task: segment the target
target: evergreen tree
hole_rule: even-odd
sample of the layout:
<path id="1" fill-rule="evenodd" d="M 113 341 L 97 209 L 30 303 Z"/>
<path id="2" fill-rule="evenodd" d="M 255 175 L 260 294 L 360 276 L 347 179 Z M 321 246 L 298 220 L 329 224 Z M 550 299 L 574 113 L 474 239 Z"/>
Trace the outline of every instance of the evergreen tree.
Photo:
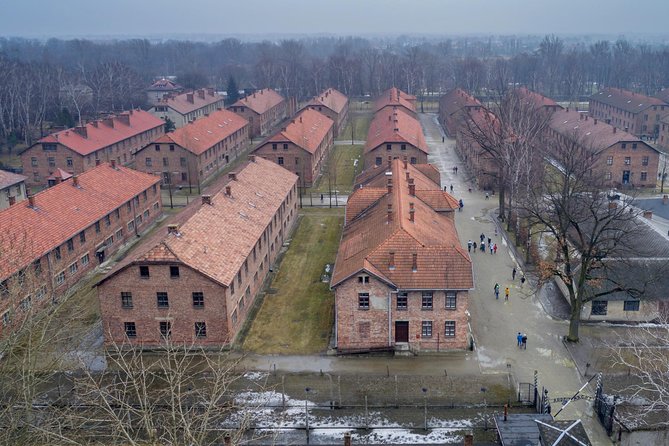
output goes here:
<path id="1" fill-rule="evenodd" d="M 228 105 L 236 102 L 239 98 L 239 89 L 235 80 L 233 76 L 231 75 L 228 80 L 227 89 L 227 99 Z"/>

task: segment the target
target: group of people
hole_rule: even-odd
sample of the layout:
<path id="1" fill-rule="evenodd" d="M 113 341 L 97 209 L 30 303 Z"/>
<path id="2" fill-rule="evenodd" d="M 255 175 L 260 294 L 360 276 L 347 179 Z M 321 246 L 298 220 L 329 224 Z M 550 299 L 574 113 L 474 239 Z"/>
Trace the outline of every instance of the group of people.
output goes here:
<path id="1" fill-rule="evenodd" d="M 522 349 L 526 350 L 527 344 L 527 334 L 525 333 L 518 332 L 517 337 L 517 346 Z"/>
<path id="2" fill-rule="evenodd" d="M 496 297 L 496 299 L 499 299 L 500 287 L 498 283 L 495 283 L 494 288 L 494 293 Z M 505 295 L 505 301 L 507 301 L 509 300 L 510 292 L 510 288 L 507 286 L 504 291 Z"/>
<path id="3" fill-rule="evenodd" d="M 467 243 L 468 248 L 468 252 L 472 253 L 472 247 L 475 253 L 479 248 L 482 253 L 486 253 L 486 246 L 488 247 L 491 255 L 496 254 L 497 252 L 497 244 L 492 242 L 491 238 L 487 236 L 487 246 L 486 243 L 486 236 L 482 233 L 480 236 L 480 243 L 478 244 L 470 239 Z"/>

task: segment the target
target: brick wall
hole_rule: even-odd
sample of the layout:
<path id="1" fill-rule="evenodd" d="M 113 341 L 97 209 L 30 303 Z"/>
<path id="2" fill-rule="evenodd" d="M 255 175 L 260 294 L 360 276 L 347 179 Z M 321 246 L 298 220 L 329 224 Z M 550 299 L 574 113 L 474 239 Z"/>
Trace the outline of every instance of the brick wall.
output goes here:
<path id="1" fill-rule="evenodd" d="M 636 187 L 651 188 L 655 188 L 657 179 L 659 160 L 659 153 L 641 142 L 619 142 L 599 154 L 598 165 L 603 171 L 606 179 L 611 186 L 619 187 L 624 184 L 625 172 L 629 171 L 628 183 L 632 184 Z"/>
<path id="2" fill-rule="evenodd" d="M 254 138 L 258 136 L 264 135 L 271 131 L 275 126 L 288 116 L 288 102 L 285 100 L 268 110 L 263 114 L 259 114 L 255 112 L 248 107 L 244 106 L 233 106 L 229 107 L 229 110 L 246 119 L 250 124 L 250 138 Z"/>
<path id="3" fill-rule="evenodd" d="M 408 162 L 412 164 L 427 164 L 427 154 L 423 151 L 412 145 L 407 143 L 384 143 L 364 154 L 364 168 L 367 169 L 371 168 L 376 165 L 382 165 L 386 164 L 389 156 L 393 159 L 407 159 Z M 389 151 L 387 145 L 391 145 Z M 402 150 L 402 146 L 404 146 L 405 150 Z"/>
<path id="4" fill-rule="evenodd" d="M 631 112 L 591 99 L 589 105 L 589 114 L 593 117 L 608 123 L 620 129 L 625 130 L 632 134 L 642 138 L 654 138 L 660 130 L 661 126 L 661 119 L 669 113 L 669 105 L 664 106 L 660 105 L 654 105 L 635 113 Z M 640 100 L 643 100 L 644 96 L 639 95 Z"/>

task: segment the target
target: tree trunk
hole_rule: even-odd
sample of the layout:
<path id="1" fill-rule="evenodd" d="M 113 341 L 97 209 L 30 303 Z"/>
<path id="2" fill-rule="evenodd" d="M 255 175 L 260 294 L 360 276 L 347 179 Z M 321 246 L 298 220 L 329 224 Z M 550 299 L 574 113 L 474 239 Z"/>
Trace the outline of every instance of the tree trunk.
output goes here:
<path id="1" fill-rule="evenodd" d="M 572 342 L 578 342 L 579 338 L 580 316 L 582 304 L 577 299 L 572 301 L 572 303 L 570 316 L 569 331 L 567 338 L 567 341 Z"/>
<path id="2" fill-rule="evenodd" d="M 500 167 L 499 170 L 498 184 L 499 194 L 499 216 L 501 221 L 504 221 L 505 215 L 505 191 L 504 178 L 503 167 Z"/>

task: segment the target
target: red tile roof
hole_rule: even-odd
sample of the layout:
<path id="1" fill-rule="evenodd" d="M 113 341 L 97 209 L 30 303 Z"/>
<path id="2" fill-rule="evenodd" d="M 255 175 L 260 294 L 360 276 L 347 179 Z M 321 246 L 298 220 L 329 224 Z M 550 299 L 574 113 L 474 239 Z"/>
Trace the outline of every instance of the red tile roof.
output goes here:
<path id="1" fill-rule="evenodd" d="M 17 174 L 3 170 L 0 170 L 0 190 L 19 183 L 25 181 L 27 177 Z"/>
<path id="2" fill-rule="evenodd" d="M 240 116 L 227 110 L 218 110 L 209 115 L 198 119 L 193 122 L 164 135 L 154 142 L 159 143 L 174 143 L 197 155 L 201 154 L 229 136 L 248 125 L 248 121 Z"/>
<path id="3" fill-rule="evenodd" d="M 564 108 L 560 106 L 553 100 L 540 94 L 530 90 L 525 87 L 521 87 L 513 90 L 514 93 L 528 104 L 533 104 L 536 108 L 543 107 L 555 107 Z"/>
<path id="4" fill-rule="evenodd" d="M 83 136 L 73 128 L 56 132 L 41 139 L 36 143 L 59 143 L 84 156 L 111 145 L 140 134 L 152 129 L 164 126 L 164 121 L 143 110 L 131 110 L 120 115 L 89 123 L 84 126 L 86 136 Z"/>
<path id="5" fill-rule="evenodd" d="M 474 286 L 471 260 L 460 244 L 453 219 L 447 215 L 436 211 L 417 195 L 411 197 L 406 172 L 413 179 L 417 187 L 431 187 L 430 194 L 439 192 L 448 195 L 409 164 L 405 170 L 402 160 L 394 160 L 390 172 L 375 176 L 370 183 L 371 193 L 354 192 L 349 198 L 348 206 L 365 207 L 357 199 L 370 204 L 345 224 L 331 285 L 336 287 L 348 278 L 364 269 L 394 286 L 401 289 L 470 289 Z M 374 200 L 383 189 L 376 184 L 391 181 L 392 189 L 379 198 Z M 413 269 L 413 255 L 417 258 L 417 269 Z M 390 265 L 391 252 L 394 258 L 394 267 Z M 414 221 L 409 220 L 413 208 Z"/>
<path id="6" fill-rule="evenodd" d="M 285 129 L 275 134 L 266 141 L 269 142 L 276 142 L 289 141 L 309 152 L 314 153 L 330 131 L 334 125 L 334 121 L 323 114 L 317 111 L 308 108 L 302 110 L 286 127 Z"/>
<path id="7" fill-rule="evenodd" d="M 592 148 L 598 152 L 607 148 L 619 142 L 634 142 L 644 145 L 653 150 L 657 150 L 650 146 L 637 137 L 627 132 L 617 129 L 613 126 L 573 110 L 569 111 L 561 110 L 554 113 L 549 124 L 550 128 L 559 134 L 569 137 L 577 137 L 581 143 Z"/>
<path id="8" fill-rule="evenodd" d="M 284 101 L 284 97 L 282 96 L 274 90 L 269 88 L 267 89 L 260 90 L 237 101 L 231 106 L 244 106 L 249 108 L 258 114 L 262 114 Z"/>
<path id="9" fill-rule="evenodd" d="M 348 103 L 349 101 L 348 97 L 334 88 L 329 88 L 321 93 L 310 101 L 307 105 L 324 106 L 328 108 L 338 114 L 342 112 Z"/>
<path id="10" fill-rule="evenodd" d="M 169 92 L 183 89 L 179 85 L 172 81 L 168 79 L 163 78 L 163 79 L 158 80 L 151 85 L 146 91 L 160 91 Z"/>
<path id="11" fill-rule="evenodd" d="M 483 107 L 483 104 L 477 99 L 469 94 L 461 88 L 457 88 L 450 91 L 440 98 L 439 105 L 441 113 L 446 113 L 447 115 L 451 115 L 466 107 Z"/>
<path id="12" fill-rule="evenodd" d="M 364 150 L 366 154 L 382 144 L 396 142 L 400 143 L 404 142 L 414 146 L 428 154 L 429 149 L 426 143 L 420 122 L 413 116 L 406 112 L 400 107 L 387 107 L 377 112 L 370 124 L 367 139 Z"/>
<path id="13" fill-rule="evenodd" d="M 669 88 L 663 88 L 655 94 L 652 96 L 662 101 L 666 104 L 669 104 Z"/>
<path id="14" fill-rule="evenodd" d="M 595 100 L 605 104 L 613 106 L 632 113 L 638 113 L 654 105 L 667 105 L 665 102 L 657 98 L 651 97 L 641 94 L 617 88 L 604 88 L 597 93 L 591 96 L 590 101 Z"/>
<path id="15" fill-rule="evenodd" d="M 123 269 L 136 262 L 167 261 L 181 262 L 222 285 L 229 286 L 278 210 L 298 180 L 297 176 L 273 162 L 255 156 L 255 161 L 249 162 L 236 173 L 236 180 L 231 180 L 228 184 L 231 188 L 231 196 L 225 196 L 225 187 L 211 197 L 211 205 L 198 203 L 196 207 L 186 209 L 184 215 L 178 215 L 175 221 L 180 223 L 177 234 L 157 233 L 135 249 L 135 255 L 118 264 L 101 282 L 107 280 Z"/>
<path id="16" fill-rule="evenodd" d="M 75 186 L 72 178 L 34 195 L 35 207 L 30 207 L 30 202 L 26 200 L 0 212 L 0 280 L 7 278 L 62 244 L 153 185 L 160 183 L 160 177 L 119 166 L 115 168 L 106 163 L 80 174 L 77 178 L 79 186 Z"/>
<path id="17" fill-rule="evenodd" d="M 211 89 L 201 89 L 184 93 L 177 95 L 165 97 L 156 102 L 155 101 L 155 106 L 166 106 L 174 110 L 180 114 L 185 115 L 194 111 L 213 104 L 220 103 L 221 108 L 223 105 L 224 98 L 216 93 Z M 188 99 L 192 97 L 192 102 Z"/>
<path id="18" fill-rule="evenodd" d="M 391 106 L 402 107 L 415 114 L 416 110 L 411 100 L 415 100 L 415 96 L 411 96 L 395 87 L 393 87 L 380 95 L 374 102 L 374 111 L 377 112 L 383 109 L 383 108 Z"/>

